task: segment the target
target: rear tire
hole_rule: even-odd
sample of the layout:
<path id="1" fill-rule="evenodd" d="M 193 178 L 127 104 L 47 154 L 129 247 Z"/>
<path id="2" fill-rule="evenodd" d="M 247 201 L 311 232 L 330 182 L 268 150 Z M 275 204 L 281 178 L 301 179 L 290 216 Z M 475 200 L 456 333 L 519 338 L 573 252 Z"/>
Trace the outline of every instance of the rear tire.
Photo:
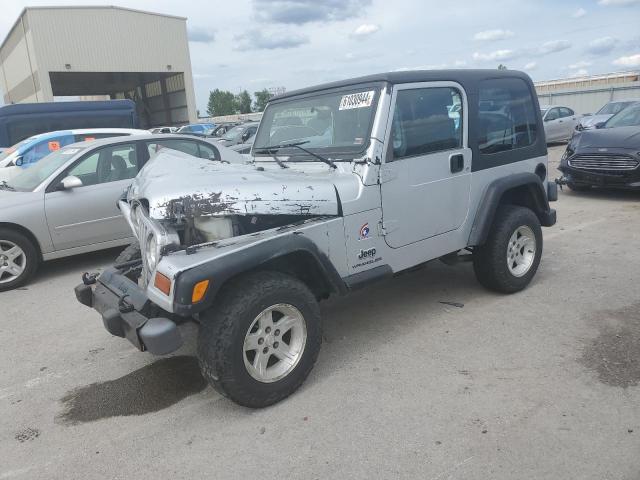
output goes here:
<path id="1" fill-rule="evenodd" d="M 38 267 L 40 261 L 40 257 L 36 247 L 30 239 L 17 231 L 5 228 L 0 228 L 0 291 L 5 291 L 17 288 L 25 284 L 35 273 Z"/>
<path id="2" fill-rule="evenodd" d="M 533 211 L 527 208 L 513 205 L 503 205 L 498 208 L 488 237 L 484 245 L 479 246 L 474 249 L 473 258 L 474 271 L 479 282 L 488 289 L 503 293 L 512 293 L 522 290 L 530 283 L 538 268 L 540 261 L 543 247 L 542 232 L 539 220 Z"/>
<path id="3" fill-rule="evenodd" d="M 279 272 L 265 271 L 242 276 L 230 282 L 217 296 L 215 306 L 202 314 L 198 342 L 198 357 L 202 374 L 217 391 L 243 406 L 257 408 L 269 406 L 289 396 L 302 384 L 312 369 L 319 353 L 322 337 L 321 318 L 318 304 L 312 292 L 298 279 Z"/>

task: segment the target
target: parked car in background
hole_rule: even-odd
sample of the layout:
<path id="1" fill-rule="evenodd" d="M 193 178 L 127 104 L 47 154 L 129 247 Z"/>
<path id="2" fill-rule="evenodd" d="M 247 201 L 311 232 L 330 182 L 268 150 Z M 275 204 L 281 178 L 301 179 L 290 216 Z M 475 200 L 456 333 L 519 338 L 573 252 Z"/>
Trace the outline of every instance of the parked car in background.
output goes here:
<path id="1" fill-rule="evenodd" d="M 149 130 L 149 132 L 153 134 L 166 134 L 175 133 L 178 129 L 178 127 L 156 127 Z"/>
<path id="2" fill-rule="evenodd" d="M 245 156 L 246 158 L 250 158 L 251 149 L 252 149 L 255 138 L 255 135 L 248 140 L 244 143 L 233 145 L 228 148 L 240 154 Z"/>
<path id="3" fill-rule="evenodd" d="M 572 190 L 587 190 L 594 186 L 636 189 L 640 189 L 640 101 L 627 107 L 612 117 L 603 125 L 595 129 L 591 129 L 575 132 L 561 160 L 559 170 L 564 174 L 559 183 L 566 184 Z"/>
<path id="4" fill-rule="evenodd" d="M 0 180 L 8 180 L 18 174 L 22 169 L 29 168 L 50 153 L 73 143 L 113 137 L 147 134 L 146 130 L 130 129 L 82 129 L 58 131 L 35 135 L 11 147 L 0 154 Z"/>
<path id="5" fill-rule="evenodd" d="M 540 106 L 542 117 L 543 115 L 544 130 L 547 143 L 566 141 L 570 139 L 576 127 L 580 121 L 579 117 L 574 110 L 564 106 Z"/>
<path id="6" fill-rule="evenodd" d="M 138 128 L 138 119 L 135 102 L 128 100 L 111 100 L 109 101 L 85 101 L 17 104 L 0 107 L 0 147 L 6 148 L 34 135 L 48 132 L 81 128 Z"/>
<path id="7" fill-rule="evenodd" d="M 244 162 L 243 157 L 215 143 L 194 137 L 170 135 L 147 135 L 103 139 L 64 146 L 48 155 L 32 167 L 22 171 L 9 181 L 0 181 L 0 291 L 12 289 L 25 283 L 36 272 L 39 262 L 127 244 L 133 239 L 131 231 L 115 204 L 140 170 L 150 158 L 169 151 L 178 171 L 180 161 L 195 156 L 209 160 L 223 160 L 229 162 Z"/>
<path id="8" fill-rule="evenodd" d="M 620 100 L 608 102 L 599 110 L 593 115 L 584 116 L 577 127 L 578 130 L 590 129 L 595 127 L 597 124 L 605 122 L 613 116 L 634 103 L 640 102 L 640 100 L 634 99 L 630 99 L 628 100 Z"/>
<path id="9" fill-rule="evenodd" d="M 218 142 L 225 146 L 230 146 L 245 143 L 255 135 L 258 129 L 259 122 L 248 122 L 243 124 L 237 125 L 221 136 Z"/>
<path id="10" fill-rule="evenodd" d="M 228 123 L 218 124 L 215 128 L 208 132 L 207 136 L 214 137 L 221 137 L 230 130 L 236 126 L 241 124 L 241 122 L 232 122 Z"/>
<path id="11" fill-rule="evenodd" d="M 204 135 L 208 132 L 215 128 L 215 124 L 207 123 L 200 124 L 192 124 L 186 125 L 179 127 L 175 133 L 182 134 L 193 134 Z"/>

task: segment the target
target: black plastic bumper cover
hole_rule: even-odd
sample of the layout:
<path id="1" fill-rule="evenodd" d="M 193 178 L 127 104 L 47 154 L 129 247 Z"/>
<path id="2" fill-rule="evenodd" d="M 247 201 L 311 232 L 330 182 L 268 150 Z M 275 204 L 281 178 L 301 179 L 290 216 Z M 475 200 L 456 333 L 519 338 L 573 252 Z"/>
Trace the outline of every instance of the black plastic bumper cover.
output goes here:
<path id="1" fill-rule="evenodd" d="M 177 350 L 183 343 L 177 324 L 167 318 L 159 317 L 151 317 L 154 307 L 140 287 L 120 273 L 116 268 L 104 270 L 94 285 L 81 284 L 75 287 L 76 298 L 82 304 L 92 308 L 101 314 L 105 329 L 113 335 L 127 339 L 141 351 L 148 351 L 156 355 L 163 355 Z"/>

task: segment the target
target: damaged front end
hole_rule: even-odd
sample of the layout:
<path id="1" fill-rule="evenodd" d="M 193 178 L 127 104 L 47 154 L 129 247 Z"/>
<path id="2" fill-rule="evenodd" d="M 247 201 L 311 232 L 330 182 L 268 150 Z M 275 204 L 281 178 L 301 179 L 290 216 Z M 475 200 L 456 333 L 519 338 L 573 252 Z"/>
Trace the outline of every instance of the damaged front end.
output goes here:
<path id="1" fill-rule="evenodd" d="M 228 164 L 200 159 L 168 151 L 160 154 L 147 164 L 131 186 L 126 199 L 120 202 L 120 208 L 131 227 L 140 244 L 142 259 L 140 284 L 146 285 L 161 258 L 171 252 L 207 246 L 232 237 L 239 237 L 293 224 L 316 217 L 337 216 L 340 208 L 335 186 L 325 175 L 313 175 L 300 171 L 269 171 L 251 164 Z"/>

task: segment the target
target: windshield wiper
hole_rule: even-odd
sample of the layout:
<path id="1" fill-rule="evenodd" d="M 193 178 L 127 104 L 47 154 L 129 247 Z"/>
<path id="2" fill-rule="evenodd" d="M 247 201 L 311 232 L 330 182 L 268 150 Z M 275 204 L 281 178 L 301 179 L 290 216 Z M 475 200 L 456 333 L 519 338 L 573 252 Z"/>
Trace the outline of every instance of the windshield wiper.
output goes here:
<path id="1" fill-rule="evenodd" d="M 331 160 L 300 146 L 310 142 L 308 141 L 301 141 L 299 142 L 281 144 L 270 146 L 258 148 L 255 153 L 269 153 L 273 155 L 274 153 L 283 148 L 297 148 L 306 153 L 314 157 L 333 168 L 337 168 L 336 164 Z"/>
<path id="2" fill-rule="evenodd" d="M 13 191 L 15 191 L 15 188 L 9 184 L 4 180 L 0 180 L 0 188 L 3 189 Z"/>

